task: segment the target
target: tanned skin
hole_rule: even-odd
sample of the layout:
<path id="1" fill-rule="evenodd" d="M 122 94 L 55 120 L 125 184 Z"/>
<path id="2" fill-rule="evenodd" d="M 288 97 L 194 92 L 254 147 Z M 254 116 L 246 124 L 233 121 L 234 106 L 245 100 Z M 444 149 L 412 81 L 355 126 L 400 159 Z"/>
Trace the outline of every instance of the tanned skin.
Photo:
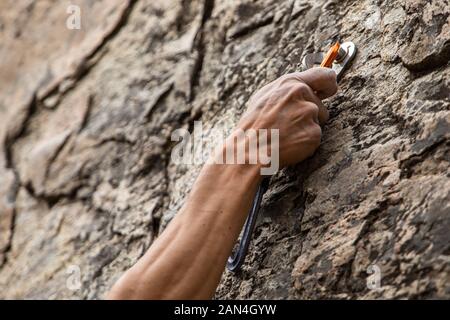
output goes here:
<path id="1" fill-rule="evenodd" d="M 107 299 L 211 299 L 219 283 L 228 258 L 239 235 L 261 179 L 261 164 L 206 164 L 202 169 L 184 205 L 167 227 L 135 265 L 125 272 L 107 295 Z M 330 69 L 322 68 L 315 68 L 304 72 L 287 74 L 258 90 L 250 100 L 248 109 L 236 127 L 244 130 L 253 129 L 279 129 L 279 160 L 281 167 L 298 163 L 311 156 L 319 146 L 322 132 L 321 127 L 328 119 L 328 112 L 321 101 L 335 94 L 337 90 L 336 74 Z M 233 132 L 223 145 L 223 150 L 231 144 L 235 148 Z"/>

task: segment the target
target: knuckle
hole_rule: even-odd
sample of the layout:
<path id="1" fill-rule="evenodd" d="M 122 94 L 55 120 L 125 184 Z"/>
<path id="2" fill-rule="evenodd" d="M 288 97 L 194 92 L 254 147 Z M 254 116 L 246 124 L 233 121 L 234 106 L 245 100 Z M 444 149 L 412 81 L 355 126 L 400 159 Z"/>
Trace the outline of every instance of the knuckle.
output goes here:
<path id="1" fill-rule="evenodd" d="M 303 108 L 306 115 L 312 118 L 314 118 L 318 116 L 319 112 L 319 108 L 316 104 L 312 103 L 306 103 Z"/>
<path id="2" fill-rule="evenodd" d="M 297 74 L 295 73 L 289 73 L 284 75 L 280 78 L 287 80 L 296 80 L 297 78 Z"/>
<path id="3" fill-rule="evenodd" d="M 328 71 L 327 76 L 330 81 L 334 81 L 335 82 L 337 78 L 337 76 L 336 72 L 332 69 L 328 69 Z"/>
<path id="4" fill-rule="evenodd" d="M 330 70 L 331 71 L 327 72 L 326 79 L 327 81 L 330 85 L 330 91 L 333 91 L 333 94 L 337 92 L 337 73 L 330 69 Z"/>
<path id="5" fill-rule="evenodd" d="M 288 90 L 288 98 L 291 99 L 299 99 L 303 100 L 306 98 L 304 97 L 308 95 L 310 89 L 309 88 L 306 84 L 299 82 L 296 83 L 291 85 L 290 85 Z"/>
<path id="6" fill-rule="evenodd" d="M 303 96 L 309 93 L 310 91 L 310 90 L 309 86 L 304 83 L 300 82 L 294 86 L 295 90 L 297 93 L 302 95 Z"/>
<path id="7" fill-rule="evenodd" d="M 297 73 L 289 73 L 284 75 L 279 78 L 279 83 L 280 85 L 284 85 L 290 83 L 294 82 L 292 81 L 298 82 L 300 81 Z"/>
<path id="8" fill-rule="evenodd" d="M 311 142 L 313 146 L 318 147 L 320 144 L 322 135 L 322 131 L 321 127 L 318 124 L 314 123 L 309 129 L 309 137 Z"/>

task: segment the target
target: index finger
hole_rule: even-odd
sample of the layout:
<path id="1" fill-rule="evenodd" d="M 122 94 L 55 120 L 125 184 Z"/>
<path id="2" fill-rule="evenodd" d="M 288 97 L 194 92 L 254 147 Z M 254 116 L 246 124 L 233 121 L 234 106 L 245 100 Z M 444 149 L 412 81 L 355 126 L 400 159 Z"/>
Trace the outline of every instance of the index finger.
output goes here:
<path id="1" fill-rule="evenodd" d="M 337 83 L 336 73 L 332 69 L 328 68 L 323 68 L 319 67 L 309 69 L 303 72 L 298 72 L 296 75 L 299 79 L 303 81 L 315 91 L 320 99 L 324 99 L 332 96 L 336 93 L 338 88 Z"/>

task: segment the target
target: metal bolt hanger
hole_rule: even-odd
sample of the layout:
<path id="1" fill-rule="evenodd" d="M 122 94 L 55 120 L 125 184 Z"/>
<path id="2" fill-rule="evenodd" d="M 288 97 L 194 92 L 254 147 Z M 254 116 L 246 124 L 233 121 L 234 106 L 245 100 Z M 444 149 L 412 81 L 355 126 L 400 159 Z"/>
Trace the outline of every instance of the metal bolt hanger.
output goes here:
<path id="1" fill-rule="evenodd" d="M 303 71 L 318 66 L 331 68 L 337 73 L 337 79 L 339 82 L 345 72 L 353 60 L 357 52 L 357 48 L 353 42 L 345 42 L 341 44 L 337 41 L 329 50 L 326 54 L 322 52 L 312 53 L 305 56 L 302 62 Z"/>

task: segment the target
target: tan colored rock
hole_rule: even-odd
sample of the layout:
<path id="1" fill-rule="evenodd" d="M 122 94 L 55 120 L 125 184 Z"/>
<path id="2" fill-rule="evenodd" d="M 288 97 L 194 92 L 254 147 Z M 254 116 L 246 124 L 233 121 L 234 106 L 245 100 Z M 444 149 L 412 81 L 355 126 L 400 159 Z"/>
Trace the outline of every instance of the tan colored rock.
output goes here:
<path id="1" fill-rule="evenodd" d="M 343 5 L 336 1 L 287 0 L 283 1 L 213 1 L 209 0 L 73 1 L 81 7 L 82 29 L 66 29 L 66 2 L 22 0 L 0 2 L 0 166 L 0 298 L 102 298 L 115 280 L 143 254 L 184 202 L 201 165 L 178 165 L 171 160 L 173 130 L 194 127 L 194 121 L 202 120 L 206 141 L 215 127 L 229 133 L 242 114 L 253 91 L 284 73 L 299 70 L 302 57 L 308 52 L 327 49 L 329 39 L 338 35 L 357 44 L 359 51 L 353 65 L 344 76 L 337 95 L 325 102 L 332 116 L 323 131 L 323 143 L 315 155 L 303 163 L 284 170 L 272 178 L 245 265 L 238 275 L 226 271 L 216 294 L 216 298 L 336 298 L 340 299 L 417 298 L 449 298 L 450 242 L 449 124 L 450 120 L 449 0 L 380 1 L 364 0 Z"/>

